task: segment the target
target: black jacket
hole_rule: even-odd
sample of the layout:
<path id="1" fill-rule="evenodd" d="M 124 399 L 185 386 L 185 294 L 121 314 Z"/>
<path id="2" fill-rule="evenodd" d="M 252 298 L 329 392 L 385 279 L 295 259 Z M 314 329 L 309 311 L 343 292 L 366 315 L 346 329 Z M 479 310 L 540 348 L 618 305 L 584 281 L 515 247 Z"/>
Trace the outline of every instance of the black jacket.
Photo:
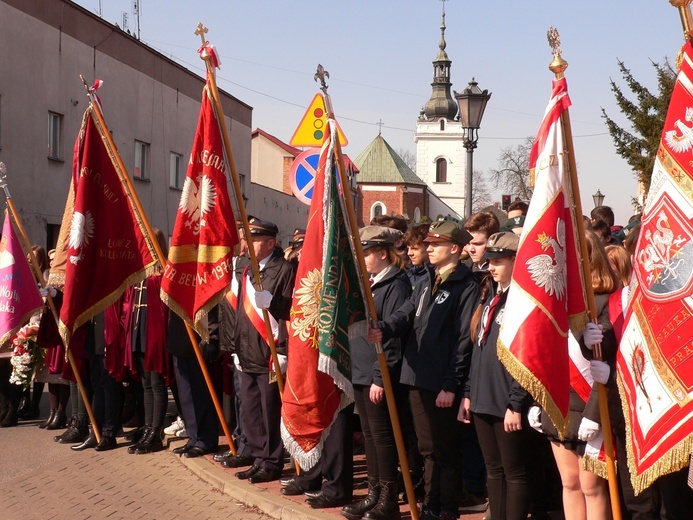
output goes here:
<path id="1" fill-rule="evenodd" d="M 195 357 L 195 355 L 185 323 L 175 312 L 169 312 L 169 318 L 167 328 L 167 350 L 172 355 L 183 358 L 190 358 Z M 209 336 L 209 344 L 218 349 L 219 339 L 219 335 L 218 305 L 210 309 L 207 315 Z M 201 339 L 196 332 L 194 336 L 199 345 Z"/>
<path id="2" fill-rule="evenodd" d="M 477 338 L 475 338 L 469 374 L 469 394 L 472 412 L 490 415 L 503 418 L 508 408 L 515 412 L 521 413 L 525 411 L 531 402 L 531 396 L 509 373 L 497 356 L 497 343 L 507 298 L 508 290 L 501 294 L 499 302 L 494 311 L 488 335 L 482 345 L 481 340 L 484 327 L 483 322 L 495 293 L 491 290 L 484 304 L 484 308 Z"/>
<path id="3" fill-rule="evenodd" d="M 371 286 L 376 311 L 379 318 L 386 319 L 397 311 L 407 300 L 411 295 L 412 291 L 409 279 L 403 270 L 394 268 L 384 276 L 384 278 Z M 369 385 L 373 383 L 382 387 L 383 383 L 378 359 L 374 346 L 365 338 L 359 337 L 349 341 L 352 370 L 352 383 L 359 385 Z M 383 348 L 392 377 L 395 381 L 399 379 L 399 370 L 401 366 L 402 352 L 402 345 L 406 343 L 406 339 L 393 338 L 383 342 Z"/>
<path id="4" fill-rule="evenodd" d="M 278 338 L 276 342 L 277 354 L 287 355 L 287 332 L 285 320 L 290 319 L 290 313 L 294 283 L 294 273 L 292 265 L 283 258 L 283 252 L 281 248 L 277 248 L 260 273 L 263 289 L 272 293 L 273 297 L 268 311 L 278 322 Z M 238 299 L 238 309 L 236 309 L 236 320 L 235 335 L 231 351 L 237 354 L 242 368 L 244 372 L 259 374 L 269 372 L 270 360 L 270 351 L 268 345 L 256 329 L 245 312 L 242 304 L 245 291 L 245 280 L 241 276 Z M 257 287 L 252 267 L 247 266 L 244 270 L 252 283 Z"/>
<path id="5" fill-rule="evenodd" d="M 407 341 L 400 379 L 401 383 L 434 392 L 447 391 L 461 395 L 470 363 L 472 344 L 469 334 L 470 320 L 479 299 L 479 286 L 470 269 L 460 263 L 440 286 L 435 294 L 431 295 L 433 280 L 432 273 L 418 284 L 411 298 L 391 318 L 379 323 L 385 340 L 395 337 L 403 337 L 412 329 Z"/>

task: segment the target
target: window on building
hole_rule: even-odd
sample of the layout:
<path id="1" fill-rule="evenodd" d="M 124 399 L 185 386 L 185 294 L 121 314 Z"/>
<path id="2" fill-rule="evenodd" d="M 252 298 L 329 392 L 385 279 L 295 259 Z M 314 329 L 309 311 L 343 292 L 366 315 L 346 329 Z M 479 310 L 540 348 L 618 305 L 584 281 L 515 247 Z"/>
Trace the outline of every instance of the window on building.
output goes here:
<path id="1" fill-rule="evenodd" d="M 375 202 L 371 207 L 370 215 L 371 221 L 374 217 L 384 215 L 386 214 L 386 209 L 385 205 L 381 202 Z"/>
<path id="2" fill-rule="evenodd" d="M 183 170 L 183 155 L 172 152 L 170 154 L 170 187 L 182 190 L 185 178 L 185 173 Z"/>
<path id="3" fill-rule="evenodd" d="M 49 111 L 48 116 L 48 152 L 47 154 L 49 159 L 61 159 L 62 135 L 62 129 L 63 115 Z"/>
<path id="4" fill-rule="evenodd" d="M 441 131 L 445 131 L 445 121 L 446 120 L 442 119 L 440 121 L 440 129 Z"/>
<path id="5" fill-rule="evenodd" d="M 447 161 L 443 158 L 439 158 L 436 162 L 436 182 L 442 183 L 447 182 Z"/>
<path id="6" fill-rule="evenodd" d="M 143 180 L 148 180 L 150 176 L 149 171 L 149 166 L 150 144 L 136 140 L 135 143 L 135 164 L 133 178 Z"/>

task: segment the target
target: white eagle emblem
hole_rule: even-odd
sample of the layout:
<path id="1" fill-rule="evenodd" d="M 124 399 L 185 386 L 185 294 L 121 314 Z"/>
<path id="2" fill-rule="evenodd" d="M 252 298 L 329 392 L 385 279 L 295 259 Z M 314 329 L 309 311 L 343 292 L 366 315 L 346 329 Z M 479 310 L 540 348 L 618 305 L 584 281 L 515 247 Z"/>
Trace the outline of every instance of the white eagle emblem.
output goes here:
<path id="1" fill-rule="evenodd" d="M 72 216 L 69 235 L 69 248 L 79 251 L 77 255 L 70 255 L 69 259 L 72 264 L 76 265 L 83 257 L 83 252 L 81 249 L 89 244 L 89 240 L 94 236 L 94 218 L 89 210 L 84 214 L 74 211 Z"/>
<path id="2" fill-rule="evenodd" d="M 526 263 L 532 280 L 536 283 L 538 287 L 543 288 L 551 296 L 555 295 L 558 300 L 562 300 L 565 293 L 567 283 L 566 278 L 565 223 L 562 219 L 558 219 L 555 239 L 545 233 L 541 233 L 538 237 L 537 242 L 541 244 L 542 250 L 547 251 L 550 247 L 554 252 L 554 258 L 548 254 L 540 254 L 529 259 Z"/>
<path id="3" fill-rule="evenodd" d="M 186 177 L 179 205 L 179 208 L 188 219 L 185 223 L 185 227 L 191 227 L 195 235 L 199 234 L 202 226 L 206 226 L 205 215 L 210 212 L 216 204 L 216 188 L 211 178 L 201 173 L 198 177 L 199 185 L 190 177 Z"/>
<path id="4" fill-rule="evenodd" d="M 676 153 L 683 153 L 689 151 L 693 146 L 693 127 L 686 126 L 680 119 L 677 119 L 674 124 L 680 133 L 682 135 L 676 135 L 678 134 L 677 130 L 672 130 L 665 132 L 665 140 L 667 145 Z M 688 107 L 686 110 L 685 120 L 689 122 L 693 122 L 693 107 Z"/>

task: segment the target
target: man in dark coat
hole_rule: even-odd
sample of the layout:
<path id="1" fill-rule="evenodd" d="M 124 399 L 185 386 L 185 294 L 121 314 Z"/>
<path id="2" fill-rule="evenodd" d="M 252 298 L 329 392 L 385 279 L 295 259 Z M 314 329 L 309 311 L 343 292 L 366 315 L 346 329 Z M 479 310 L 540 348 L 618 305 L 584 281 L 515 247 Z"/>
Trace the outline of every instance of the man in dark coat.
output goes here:
<path id="1" fill-rule="evenodd" d="M 277 247 L 276 238 L 279 228 L 273 223 L 252 217 L 249 223 L 254 251 L 259 264 L 262 290 L 258 290 L 258 282 L 250 265 L 245 268 L 239 284 L 235 334 L 233 351 L 238 361 L 236 368 L 240 371 L 242 411 L 242 419 L 250 452 L 255 461 L 250 469 L 235 474 L 240 479 L 247 479 L 252 483 L 273 481 L 280 477 L 283 467 L 283 448 L 280 431 L 281 400 L 277 384 L 270 381 L 270 375 L 274 370 L 262 310 L 267 310 L 270 319 L 281 370 L 285 371 L 287 348 L 287 332 L 285 320 L 289 320 L 294 280 L 294 272 L 291 264 L 284 259 L 282 249 Z"/>

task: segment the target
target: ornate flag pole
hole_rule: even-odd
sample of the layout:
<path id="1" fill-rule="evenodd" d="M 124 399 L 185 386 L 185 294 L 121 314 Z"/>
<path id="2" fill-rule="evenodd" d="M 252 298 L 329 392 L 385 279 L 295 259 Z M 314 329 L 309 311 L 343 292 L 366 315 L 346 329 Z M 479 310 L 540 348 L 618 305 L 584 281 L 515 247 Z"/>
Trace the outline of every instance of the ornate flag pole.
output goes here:
<path id="1" fill-rule="evenodd" d="M 594 294 L 591 282 L 586 276 L 591 270 L 582 216 L 582 209 L 572 135 L 569 110 L 565 109 L 561 115 L 561 121 L 564 133 L 565 147 L 568 163 L 568 173 L 571 184 L 571 195 L 574 211 L 576 230 L 579 239 L 584 287 L 590 318 L 593 322 L 597 322 L 597 315 Z M 612 439 L 606 388 L 603 384 L 595 382 L 598 392 L 600 415 L 604 446 L 612 512 L 614 520 L 622 519 L 616 471 L 613 455 L 614 451 Z M 554 57 L 548 68 L 554 73 L 557 80 L 563 78 L 568 64 L 561 56 L 559 32 L 551 26 L 547 35 Z M 597 345 L 594 350 L 595 359 L 601 360 L 601 346 Z"/>
<path id="2" fill-rule="evenodd" d="M 153 238 L 154 234 L 147 216 L 142 207 L 135 189 L 110 134 L 100 109 L 100 105 L 94 98 L 94 93 L 88 86 L 84 78 L 80 75 L 86 89 L 92 108 L 91 114 L 101 137 L 108 151 L 115 169 L 123 185 L 125 192 L 139 214 L 145 228 L 147 238 L 152 244 L 163 272 L 166 262 L 165 257 L 157 240 Z M 186 323 L 188 334 L 213 402 L 220 422 L 231 451 L 235 456 L 236 450 L 232 434 L 224 417 L 222 408 L 220 403 L 193 329 Z"/>
<path id="3" fill-rule="evenodd" d="M 39 265 L 34 255 L 30 253 L 32 249 L 22 222 L 9 190 L 7 182 L 6 169 L 4 163 L 0 163 L 0 186 L 4 191 L 10 214 L 16 225 L 23 248 L 27 254 L 37 283 L 44 285 L 45 281 Z M 66 355 L 69 362 L 88 415 L 97 442 L 101 442 L 101 436 L 93 411 L 92 407 L 79 371 L 69 346 L 65 344 Z M 57 326 L 59 322 L 59 316 L 53 300 L 49 294 L 45 297 Z"/>
<path id="4" fill-rule="evenodd" d="M 377 342 L 375 348 L 378 360 L 394 435 L 401 469 L 411 513 L 413 520 L 419 520 L 419 514 L 408 462 L 403 436 L 396 406 L 396 402 L 386 358 L 383 350 L 382 343 Z M 366 274 L 367 273 L 362 246 L 359 238 L 359 231 L 352 199 L 348 194 L 350 189 L 343 156 L 338 137 L 334 144 L 340 182 L 349 222 L 350 230 L 352 237 L 351 243 L 354 250 L 354 256 L 357 260 L 361 277 L 361 283 L 369 315 L 371 320 L 370 327 L 377 328 L 377 314 L 369 281 Z M 314 79 L 321 82 L 321 89 L 324 94 L 325 105 L 328 119 L 334 119 L 334 113 L 325 78 L 329 78 L 329 73 L 319 64 Z"/>
<path id="5" fill-rule="evenodd" d="M 215 77 L 214 67 L 211 54 L 207 49 L 208 43 L 205 37 L 208 29 L 200 22 L 194 34 L 201 36 L 202 44 L 201 58 L 205 61 L 208 80 L 215 110 L 222 134 L 227 159 L 229 164 L 233 189 L 243 225 L 244 233 L 248 246 L 248 251 L 255 280 L 260 292 L 262 289 L 262 283 L 260 276 L 259 264 L 253 248 L 253 241 L 244 202 L 242 197 L 243 193 L 233 157 L 230 141 L 224 118 Z M 284 380 L 280 367 L 270 320 L 267 309 L 262 309 L 263 320 L 267 329 L 267 342 L 270 350 L 280 395 L 283 396 L 284 386 Z"/>

